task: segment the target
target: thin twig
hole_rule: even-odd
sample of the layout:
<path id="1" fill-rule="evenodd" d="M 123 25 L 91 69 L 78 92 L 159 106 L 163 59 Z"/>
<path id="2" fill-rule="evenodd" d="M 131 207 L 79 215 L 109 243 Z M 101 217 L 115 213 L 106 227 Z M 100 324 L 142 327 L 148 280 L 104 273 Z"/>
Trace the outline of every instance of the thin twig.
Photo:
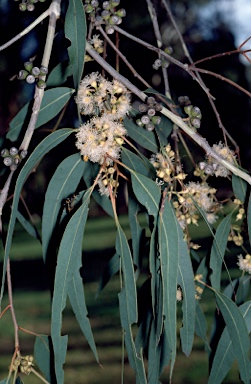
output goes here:
<path id="1" fill-rule="evenodd" d="M 152 3 L 151 0 L 146 0 L 148 6 L 148 10 L 150 15 L 153 26 L 154 31 L 157 42 L 157 46 L 161 49 L 163 45 L 162 38 L 158 22 L 156 12 Z M 170 88 L 168 79 L 167 68 L 163 67 L 162 68 L 162 72 L 164 83 L 165 91 L 165 95 L 169 98 L 171 99 Z M 161 58 L 161 55 L 159 55 L 159 58 Z"/>
<path id="2" fill-rule="evenodd" d="M 210 156 L 214 158 L 221 164 L 231 171 L 231 172 L 245 180 L 251 185 L 251 177 L 246 173 L 236 167 L 224 159 L 218 154 L 213 150 L 207 142 L 205 138 L 201 137 L 198 133 L 194 131 L 185 123 L 181 117 L 175 114 L 171 111 L 164 107 L 163 106 L 161 113 L 167 117 L 175 124 L 180 128 L 193 140 L 202 148 L 204 149 L 208 156 Z M 86 48 L 87 52 L 112 76 L 119 81 L 125 85 L 126 87 L 143 101 L 148 97 L 134 85 L 126 78 L 120 74 L 112 67 L 105 61 L 102 58 L 91 46 L 91 45 L 87 43 Z"/>
<path id="3" fill-rule="evenodd" d="M 17 351 L 21 350 L 20 349 L 19 345 L 19 339 L 18 330 L 19 330 L 16 318 L 13 302 L 13 297 L 12 284 L 11 277 L 10 264 L 10 260 L 8 256 L 6 270 L 7 278 L 8 292 L 9 302 L 12 319 L 13 324 L 14 328 L 15 349 Z"/>

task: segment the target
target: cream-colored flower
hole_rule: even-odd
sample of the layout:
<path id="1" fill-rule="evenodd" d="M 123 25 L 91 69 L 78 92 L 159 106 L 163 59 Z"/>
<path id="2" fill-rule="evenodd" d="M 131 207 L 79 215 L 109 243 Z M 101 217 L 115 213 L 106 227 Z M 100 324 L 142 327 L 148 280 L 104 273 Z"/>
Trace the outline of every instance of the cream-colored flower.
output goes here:
<path id="1" fill-rule="evenodd" d="M 244 259 L 241 254 L 237 256 L 238 260 L 237 264 L 239 267 L 239 269 L 249 273 L 250 275 L 251 273 L 251 255 L 249 254 L 246 255 Z"/>

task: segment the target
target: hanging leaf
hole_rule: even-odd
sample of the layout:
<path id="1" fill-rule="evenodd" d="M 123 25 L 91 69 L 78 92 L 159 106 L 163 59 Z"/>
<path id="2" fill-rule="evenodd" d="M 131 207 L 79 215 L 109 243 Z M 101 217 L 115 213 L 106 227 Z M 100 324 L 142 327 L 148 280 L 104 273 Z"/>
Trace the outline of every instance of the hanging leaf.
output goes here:
<path id="1" fill-rule="evenodd" d="M 210 278 L 212 287 L 220 292 L 221 272 L 222 264 L 228 240 L 231 225 L 232 213 L 231 213 L 225 217 L 218 226 L 215 234 L 210 256 L 210 267 L 212 271 Z"/>
<path id="2" fill-rule="evenodd" d="M 120 255 L 121 261 L 121 265 L 123 274 L 123 278 L 125 289 L 125 296 L 127 303 L 128 315 L 127 313 L 129 324 L 131 325 L 137 322 L 137 306 L 136 285 L 133 263 L 131 254 L 126 237 L 120 225 L 117 226 L 116 248 L 116 252 Z"/>
<path id="3" fill-rule="evenodd" d="M 77 320 L 84 335 L 95 357 L 97 362 L 99 362 L 98 356 L 95 343 L 92 332 L 90 322 L 88 318 L 88 312 L 86 307 L 84 289 L 82 280 L 79 271 L 80 265 L 77 263 L 75 267 L 76 271 L 73 277 L 72 283 L 68 285 L 68 291 L 67 291 L 71 305 Z"/>
<path id="4" fill-rule="evenodd" d="M 242 315 L 239 309 L 233 301 L 226 296 L 214 290 L 215 297 L 220 310 L 224 319 L 234 350 L 235 357 L 238 362 L 239 370 L 242 381 L 246 384 L 250 383 L 250 362 L 248 357 L 250 348 L 249 341 L 248 333 L 246 325 Z"/>
<path id="5" fill-rule="evenodd" d="M 74 85 L 77 90 L 81 79 L 84 65 L 85 50 L 86 42 L 86 24 L 85 13 L 82 0 L 71 0 L 69 3 L 66 15 L 65 22 L 65 34 L 66 38 L 70 40 L 71 44 L 68 48 L 68 52 L 70 60 L 70 63 L 72 67 L 74 84 Z"/>
<path id="6" fill-rule="evenodd" d="M 233 344 L 228 332 L 227 328 L 226 326 L 223 332 L 218 343 L 216 352 L 214 358 L 210 373 L 208 384 L 218 384 L 222 383 L 222 382 L 229 371 L 235 359 L 235 356 Z M 251 330 L 251 301 L 245 303 L 238 308 L 242 314 L 247 327 L 249 334 Z"/>
<path id="7" fill-rule="evenodd" d="M 235 197 L 241 201 L 243 204 L 245 201 L 247 189 L 247 182 L 238 176 L 232 174 L 232 186 Z"/>
<path id="8" fill-rule="evenodd" d="M 141 127 L 140 127 L 134 123 L 131 119 L 127 118 L 123 119 L 123 123 L 127 131 L 130 138 L 132 139 L 142 147 L 154 153 L 158 153 L 158 147 L 155 135 L 153 131 L 148 131 Z"/>
<path id="9" fill-rule="evenodd" d="M 179 233 L 180 253 L 179 257 L 178 278 L 177 282 L 181 286 L 182 292 L 182 310 L 183 314 L 182 321 L 182 326 L 180 330 L 180 334 L 182 347 L 182 351 L 188 356 L 191 352 L 194 338 L 195 324 L 195 295 L 194 276 L 190 256 L 188 251 L 187 244 L 183 239 L 183 233 L 180 227 Z"/>
<path id="10" fill-rule="evenodd" d="M 207 324 L 206 320 L 205 315 L 198 301 L 196 302 L 195 315 L 195 333 L 204 341 L 205 345 L 205 349 L 208 354 L 210 354 L 211 350 L 211 349 L 208 342 L 207 335 Z"/>
<path id="11" fill-rule="evenodd" d="M 144 231 L 139 224 L 138 219 L 138 215 L 140 207 L 136 200 L 132 196 L 132 192 L 131 194 L 129 190 L 128 197 L 128 215 L 131 232 L 132 240 L 132 244 L 133 258 L 134 264 L 137 268 L 136 274 L 139 275 L 141 266 L 142 256 L 140 255 L 140 251 L 142 255 L 142 240 L 144 232 Z"/>
<path id="12" fill-rule="evenodd" d="M 53 230 L 54 230 L 57 222 L 59 213 L 62 207 L 62 201 L 75 192 L 79 182 L 87 165 L 81 158 L 80 154 L 76 153 L 66 158 L 60 163 L 51 179 L 46 192 L 45 197 L 42 220 L 43 257 L 45 261 L 49 244 L 52 239 Z"/>
<path id="13" fill-rule="evenodd" d="M 160 189 L 155 182 L 146 177 L 145 176 L 131 170 L 130 170 L 132 178 L 132 185 L 135 195 L 140 203 L 145 206 L 149 214 L 154 216 L 155 221 L 158 215 L 160 198 Z"/>
<path id="14" fill-rule="evenodd" d="M 36 123 L 35 128 L 37 128 L 45 124 L 58 114 L 70 98 L 74 92 L 74 89 L 69 88 L 65 87 L 59 87 L 45 91 L 40 110 L 38 118 Z M 10 129 L 6 137 L 12 141 L 16 141 L 22 128 L 26 118 L 29 110 L 33 104 L 33 100 L 24 106 L 12 120 L 10 123 Z"/>
<path id="15" fill-rule="evenodd" d="M 61 340 L 62 312 L 65 307 L 68 289 L 73 277 L 75 270 L 75 266 L 79 259 L 81 261 L 82 253 L 82 239 L 88 212 L 88 206 L 92 189 L 86 191 L 84 196 L 82 205 L 78 209 L 69 221 L 64 232 L 59 249 L 57 263 L 54 286 L 54 293 L 52 303 L 52 309 L 51 332 L 55 358 L 55 370 L 58 384 L 64 381 L 59 381 L 63 374 L 61 352 Z"/>
<path id="16" fill-rule="evenodd" d="M 163 212 L 160 212 L 158 226 L 159 246 L 160 268 L 163 284 L 164 318 L 164 322 L 165 330 L 171 351 L 170 379 L 171 379 L 173 371 L 176 355 L 176 318 L 177 304 L 176 300 L 178 271 L 179 259 L 181 251 L 181 247 L 179 234 L 180 226 L 177 220 L 174 212 L 168 200 L 166 200 Z"/>
<path id="17" fill-rule="evenodd" d="M 13 199 L 12 210 L 6 240 L 4 261 L 1 291 L 0 300 L 0 305 L 3 296 L 6 268 L 7 259 L 10 253 L 10 249 L 12 241 L 14 229 L 15 224 L 17 216 L 19 199 L 22 188 L 29 174 L 34 167 L 41 159 L 47 153 L 53 148 L 59 144 L 67 138 L 71 134 L 73 130 L 65 128 L 54 132 L 45 138 L 35 149 L 27 160 L 20 172 L 20 173 L 17 179 Z"/>
<path id="18" fill-rule="evenodd" d="M 125 148 L 122 149 L 122 153 L 121 155 L 123 164 L 127 165 L 129 168 L 147 177 L 152 177 L 155 175 L 155 171 L 152 165 L 146 158 L 144 162 L 143 162 L 141 158 Z"/>
<path id="19" fill-rule="evenodd" d="M 53 351 L 51 337 L 46 335 L 40 335 L 35 338 L 34 352 L 34 357 L 38 366 L 40 371 L 41 371 L 48 382 L 54 382 L 55 380 L 54 374 L 53 359 Z"/>
<path id="20" fill-rule="evenodd" d="M 251 193 L 250 193 L 248 205 L 247 211 L 247 215 L 248 231 L 250 245 L 251 243 Z"/>
<path id="21" fill-rule="evenodd" d="M 147 384 L 147 381 L 145 373 L 142 351 L 137 355 L 136 349 L 133 338 L 131 327 L 131 320 L 129 315 L 130 311 L 128 307 L 128 300 L 126 292 L 124 288 L 123 288 L 119 295 L 119 304 L 120 312 L 121 324 L 125 332 L 125 342 L 126 348 L 128 355 L 129 362 L 131 366 L 135 371 L 136 375 L 136 384 Z"/>
<path id="22" fill-rule="evenodd" d="M 17 213 L 17 219 L 26 231 L 33 237 L 40 240 L 40 237 L 38 232 L 34 226 L 27 220 L 25 218 L 18 210 Z"/>

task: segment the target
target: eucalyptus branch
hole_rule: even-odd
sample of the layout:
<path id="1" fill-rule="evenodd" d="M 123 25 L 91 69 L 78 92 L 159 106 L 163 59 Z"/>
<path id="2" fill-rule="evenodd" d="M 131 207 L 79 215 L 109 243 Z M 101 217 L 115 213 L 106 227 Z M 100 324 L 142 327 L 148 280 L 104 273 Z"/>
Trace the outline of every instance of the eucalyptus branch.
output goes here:
<path id="1" fill-rule="evenodd" d="M 10 187 L 10 185 L 14 171 L 11 171 L 0 194 L 0 232 L 1 234 L 3 229 L 2 226 L 2 211 L 8 196 L 8 192 Z"/>
<path id="2" fill-rule="evenodd" d="M 148 6 L 148 10 L 150 15 L 153 26 L 154 31 L 157 42 L 157 46 L 161 49 L 163 45 L 162 38 L 160 30 L 158 23 L 156 12 L 152 3 L 151 0 L 146 0 Z M 163 67 L 162 68 L 162 73 L 164 82 L 165 90 L 165 95 L 169 98 L 171 99 L 170 88 L 168 79 L 167 68 Z M 161 55 L 159 55 L 159 58 L 161 58 Z"/>
<path id="3" fill-rule="evenodd" d="M 175 114 L 171 111 L 164 107 L 163 106 L 161 113 L 167 117 L 175 124 L 180 128 L 193 140 L 202 148 L 204 149 L 208 156 L 210 156 L 217 160 L 217 161 L 231 171 L 231 172 L 245 180 L 251 185 L 251 177 L 246 173 L 224 159 L 213 150 L 207 142 L 205 138 L 202 137 L 185 123 L 181 117 Z M 146 94 L 140 90 L 127 79 L 119 73 L 105 61 L 103 59 L 91 46 L 88 42 L 86 48 L 87 52 L 113 77 L 117 80 L 124 84 L 129 90 L 137 96 L 143 101 L 147 98 Z"/>

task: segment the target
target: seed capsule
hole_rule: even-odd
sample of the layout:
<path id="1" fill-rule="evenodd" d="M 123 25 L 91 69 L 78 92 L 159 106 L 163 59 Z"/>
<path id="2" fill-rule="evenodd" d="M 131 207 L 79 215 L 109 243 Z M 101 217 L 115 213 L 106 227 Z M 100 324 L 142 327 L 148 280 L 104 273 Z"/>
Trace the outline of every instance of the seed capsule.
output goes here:
<path id="1" fill-rule="evenodd" d="M 7 166 L 9 166 L 13 164 L 13 159 L 10 157 L 5 157 L 3 161 L 3 163 Z"/>
<path id="2" fill-rule="evenodd" d="M 91 2 L 91 6 L 95 8 L 96 8 L 100 5 L 99 4 L 98 0 L 92 0 Z"/>
<path id="3" fill-rule="evenodd" d="M 103 9 L 107 10 L 111 9 L 111 6 L 110 1 L 104 1 L 103 5 L 102 3 Z"/>
<path id="4" fill-rule="evenodd" d="M 27 8 L 25 3 L 20 3 L 19 6 L 20 11 L 26 11 Z"/>
<path id="5" fill-rule="evenodd" d="M 38 88 L 43 89 L 47 88 L 46 87 L 46 82 L 42 80 L 39 80 L 37 83 Z"/>
<path id="6" fill-rule="evenodd" d="M 29 73 L 31 71 L 33 67 L 33 63 L 30 61 L 28 61 L 24 63 L 24 67 Z"/>
<path id="7" fill-rule="evenodd" d="M 155 98 L 151 96 L 149 97 L 147 97 L 146 101 L 148 105 L 156 103 L 155 102 Z"/>
<path id="8" fill-rule="evenodd" d="M 27 155 L 28 151 L 27 153 L 27 150 L 22 150 L 20 153 L 21 160 L 22 159 L 24 159 Z"/>
<path id="9" fill-rule="evenodd" d="M 114 27 L 110 25 L 106 25 L 105 29 L 107 34 L 113 34 L 115 30 L 114 31 Z"/>
<path id="10" fill-rule="evenodd" d="M 152 123 L 155 125 L 159 125 L 161 121 L 161 117 L 159 116 L 153 116 L 151 119 Z"/>
<path id="11" fill-rule="evenodd" d="M 34 4 L 32 3 L 27 3 L 27 10 L 29 11 L 33 11 L 35 8 Z"/>
<path id="12" fill-rule="evenodd" d="M 148 116 L 153 117 L 154 116 L 156 112 L 154 108 L 149 108 L 147 112 Z"/>
<path id="13" fill-rule="evenodd" d="M 141 118 L 141 121 L 144 125 L 149 123 L 150 121 L 150 120 L 149 116 L 145 115 L 144 114 Z"/>
<path id="14" fill-rule="evenodd" d="M 28 75 L 26 78 L 26 82 L 30 84 L 33 84 L 35 81 L 35 77 L 32 75 Z"/>
<path id="15" fill-rule="evenodd" d="M 149 122 L 149 123 L 145 125 L 145 128 L 149 131 L 155 130 L 154 129 L 154 124 L 151 122 Z"/>
<path id="16" fill-rule="evenodd" d="M 17 77 L 19 80 L 23 80 L 26 79 L 27 75 L 28 77 L 29 72 L 25 70 L 20 70 Z"/>
<path id="17" fill-rule="evenodd" d="M 116 15 L 118 15 L 120 17 L 125 17 L 126 15 L 126 10 L 123 8 L 119 9 L 116 13 Z"/>
<path id="18" fill-rule="evenodd" d="M 200 128 L 201 124 L 201 120 L 199 118 L 193 117 L 192 119 L 191 117 L 191 121 L 190 119 L 192 125 L 196 128 L 198 128 L 196 129 Z"/>
<path id="19" fill-rule="evenodd" d="M 31 74 L 35 76 L 38 76 L 40 73 L 40 69 L 37 67 L 33 67 L 31 71 Z"/>
<path id="20" fill-rule="evenodd" d="M 139 112 L 143 113 L 147 111 L 148 108 L 146 104 L 140 104 L 138 107 Z"/>
<path id="21" fill-rule="evenodd" d="M 9 154 L 9 150 L 5 148 L 6 149 L 2 149 L 1 152 L 1 156 L 4 157 L 8 156 Z"/>
<path id="22" fill-rule="evenodd" d="M 44 66 L 41 66 L 40 69 L 40 75 L 47 75 L 48 73 L 48 68 Z"/>
<path id="23" fill-rule="evenodd" d="M 18 149 L 16 147 L 12 147 L 12 149 L 11 147 L 9 152 L 11 156 L 14 156 L 18 154 Z"/>

